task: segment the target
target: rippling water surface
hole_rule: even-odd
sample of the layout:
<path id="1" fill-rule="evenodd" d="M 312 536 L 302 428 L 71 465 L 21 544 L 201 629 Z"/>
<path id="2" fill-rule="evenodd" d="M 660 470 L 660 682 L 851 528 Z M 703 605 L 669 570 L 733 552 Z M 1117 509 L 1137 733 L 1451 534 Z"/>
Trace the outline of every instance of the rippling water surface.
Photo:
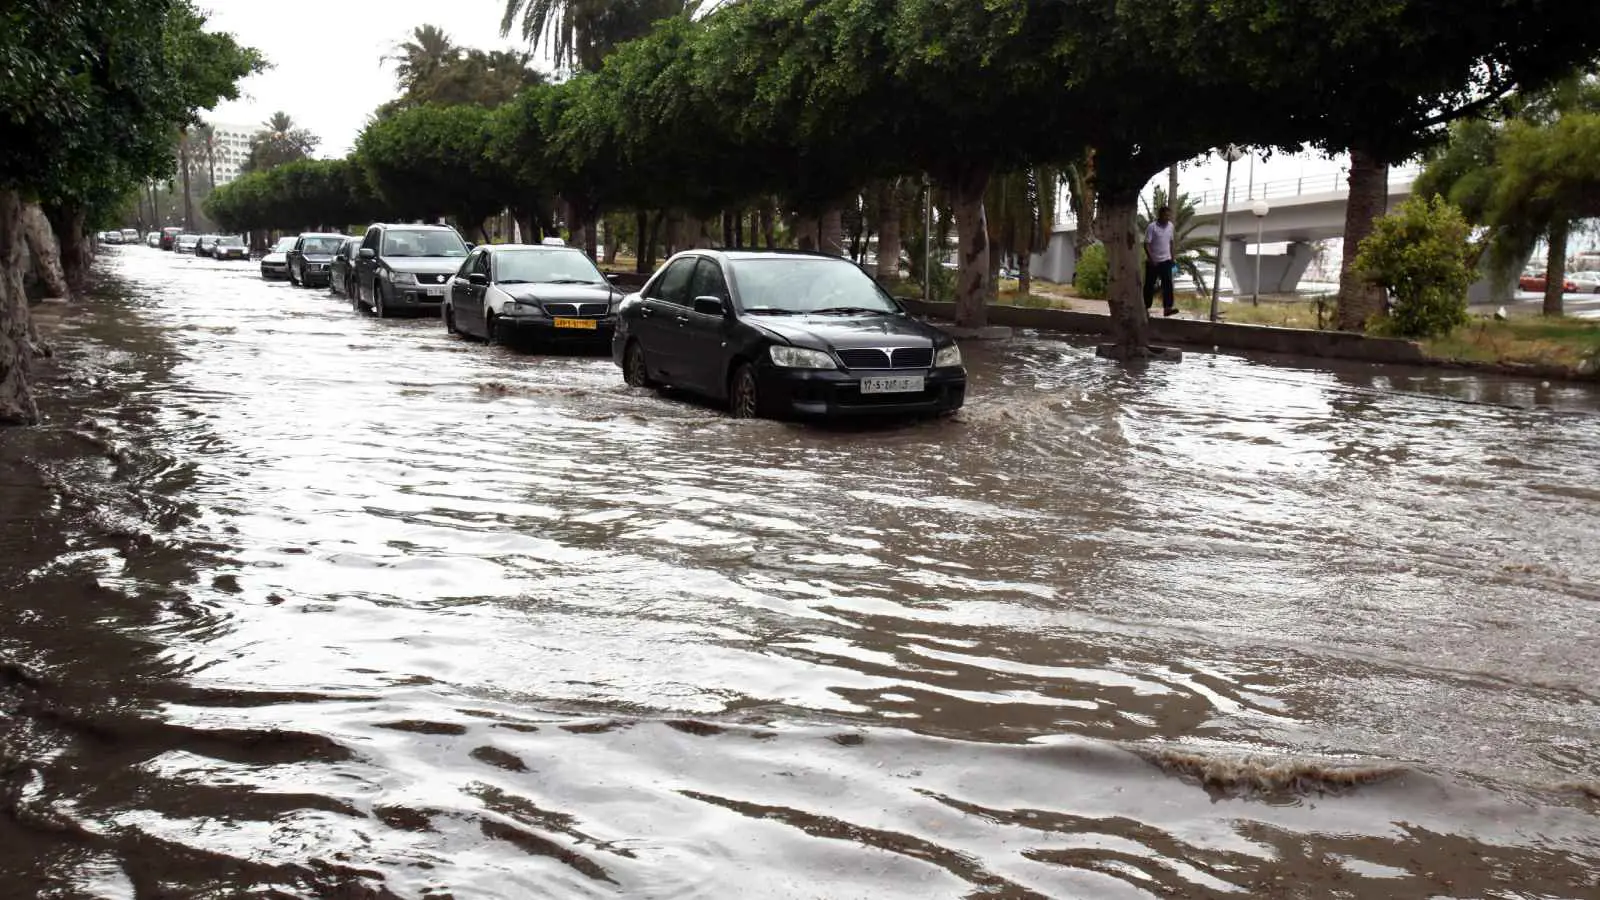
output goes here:
<path id="1" fill-rule="evenodd" d="M 0 434 L 0 877 L 5 896 L 112 897 L 1597 897 L 1600 893 L 1600 397 L 1591 389 L 1423 372 L 1295 369 L 1202 355 L 1136 376 L 1094 359 L 1086 346 L 1036 336 L 967 350 L 974 384 L 966 410 L 950 421 L 847 428 L 737 422 L 693 401 L 625 388 L 608 358 L 534 355 L 451 340 L 434 320 L 373 320 L 324 293 L 259 282 L 253 268 L 129 247 L 108 249 L 104 294 L 84 306 L 40 308 L 60 353 L 45 373 L 46 428 Z"/>

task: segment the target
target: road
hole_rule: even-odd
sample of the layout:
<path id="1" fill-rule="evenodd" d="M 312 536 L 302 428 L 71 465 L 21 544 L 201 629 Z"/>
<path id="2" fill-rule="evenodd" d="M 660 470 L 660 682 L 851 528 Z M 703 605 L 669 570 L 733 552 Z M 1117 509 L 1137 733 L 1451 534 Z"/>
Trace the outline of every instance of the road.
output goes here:
<path id="1" fill-rule="evenodd" d="M 0 434 L 0 710 L 0 885 L 5 896 L 162 897 L 1267 897 L 1596 896 L 1600 867 L 1599 397 L 1593 389 L 1432 371 L 1302 368 L 1203 354 L 1138 375 L 1094 359 L 1090 345 L 1031 335 L 969 348 L 970 406 L 950 421 L 834 427 L 737 421 L 694 401 L 627 388 L 606 357 L 542 355 L 450 339 L 435 320 L 376 320 L 321 292 L 261 282 L 252 266 L 108 247 L 93 301 L 38 309 L 59 354 L 42 371 L 46 427 Z"/>

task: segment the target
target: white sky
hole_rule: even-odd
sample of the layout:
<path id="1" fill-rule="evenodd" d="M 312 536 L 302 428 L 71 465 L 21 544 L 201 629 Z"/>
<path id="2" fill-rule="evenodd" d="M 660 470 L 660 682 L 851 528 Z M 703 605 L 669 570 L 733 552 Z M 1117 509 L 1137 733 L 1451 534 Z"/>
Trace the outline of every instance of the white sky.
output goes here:
<path id="1" fill-rule="evenodd" d="M 255 125 L 280 109 L 321 138 L 316 156 L 339 157 L 348 153 L 371 111 L 397 94 L 392 65 L 379 62 L 416 27 L 426 24 L 438 25 L 459 45 L 489 49 L 525 49 L 520 39 L 502 39 L 498 34 L 505 0 L 275 0 L 198 0 L 213 30 L 232 32 L 242 43 L 260 49 L 275 67 L 242 83 L 240 100 L 225 102 L 206 117 L 222 124 Z M 1332 180 L 1342 163 L 1308 155 L 1255 161 L 1255 183 L 1307 179 Z M 1196 193 L 1221 189 L 1225 167 L 1213 157 L 1208 163 L 1186 166 L 1180 174 L 1181 190 Z M 1251 176 L 1248 159 L 1234 167 L 1235 185 L 1244 185 Z"/>
<path id="2" fill-rule="evenodd" d="M 487 49 L 525 49 L 519 38 L 504 40 L 498 35 L 505 0 L 197 0 L 196 6 L 208 14 L 209 30 L 230 32 L 242 43 L 259 49 L 274 67 L 243 82 L 239 101 L 225 101 L 204 117 L 224 124 L 255 125 L 280 109 L 322 139 L 315 156 L 340 157 L 348 153 L 371 111 L 397 95 L 392 65 L 379 63 L 419 25 L 436 24 L 459 45 Z"/>

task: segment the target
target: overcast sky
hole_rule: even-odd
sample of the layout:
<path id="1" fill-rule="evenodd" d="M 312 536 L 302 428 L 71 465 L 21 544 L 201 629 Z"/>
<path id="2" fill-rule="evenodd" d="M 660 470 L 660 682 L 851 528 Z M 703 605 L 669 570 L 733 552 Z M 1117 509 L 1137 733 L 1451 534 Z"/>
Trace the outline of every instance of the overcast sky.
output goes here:
<path id="1" fill-rule="evenodd" d="M 239 101 L 226 101 L 205 117 L 224 124 L 253 125 L 281 110 L 322 139 L 315 155 L 336 158 L 348 152 L 371 111 L 397 94 L 393 66 L 379 61 L 418 26 L 430 23 L 443 29 L 458 45 L 488 49 L 525 49 L 520 40 L 501 40 L 498 27 L 506 6 L 502 0 L 239 0 L 198 0 L 196 5 L 208 13 L 210 30 L 230 32 L 242 43 L 260 49 L 274 67 L 243 82 Z"/>
<path id="2" fill-rule="evenodd" d="M 262 51 L 274 67 L 243 82 L 241 100 L 223 103 L 207 117 L 222 124 L 255 125 L 280 109 L 322 139 L 315 155 L 332 158 L 347 154 L 371 111 L 396 95 L 393 67 L 379 61 L 419 25 L 437 24 L 459 45 L 489 49 L 526 49 L 522 41 L 501 39 L 498 26 L 505 9 L 504 0 L 239 0 L 198 0 L 197 5 L 208 11 L 212 30 L 232 32 L 241 42 Z M 1341 163 L 1306 154 L 1255 161 L 1255 184 L 1271 181 L 1285 187 L 1303 177 L 1319 185 L 1338 176 Z M 1186 167 L 1179 178 L 1183 192 L 1220 191 L 1225 167 L 1214 159 Z M 1251 176 L 1248 160 L 1235 166 L 1235 184 L 1245 184 Z"/>

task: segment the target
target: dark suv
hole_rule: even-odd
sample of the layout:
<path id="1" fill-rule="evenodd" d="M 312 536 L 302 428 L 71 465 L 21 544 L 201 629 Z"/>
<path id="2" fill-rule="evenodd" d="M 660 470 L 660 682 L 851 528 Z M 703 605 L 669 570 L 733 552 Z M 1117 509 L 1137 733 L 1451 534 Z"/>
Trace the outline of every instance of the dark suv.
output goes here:
<path id="1" fill-rule="evenodd" d="M 378 317 L 385 317 L 399 311 L 425 311 L 436 315 L 443 304 L 450 280 L 460 268 L 470 248 L 454 229 L 446 226 L 432 225 L 374 224 L 367 231 L 356 258 L 354 306 L 370 308 Z"/>
<path id="2" fill-rule="evenodd" d="M 331 233 L 302 233 L 297 238 L 294 245 L 286 254 L 289 281 L 291 285 L 312 287 L 329 285 L 331 280 L 330 268 L 335 256 L 346 239 L 347 235 Z"/>

